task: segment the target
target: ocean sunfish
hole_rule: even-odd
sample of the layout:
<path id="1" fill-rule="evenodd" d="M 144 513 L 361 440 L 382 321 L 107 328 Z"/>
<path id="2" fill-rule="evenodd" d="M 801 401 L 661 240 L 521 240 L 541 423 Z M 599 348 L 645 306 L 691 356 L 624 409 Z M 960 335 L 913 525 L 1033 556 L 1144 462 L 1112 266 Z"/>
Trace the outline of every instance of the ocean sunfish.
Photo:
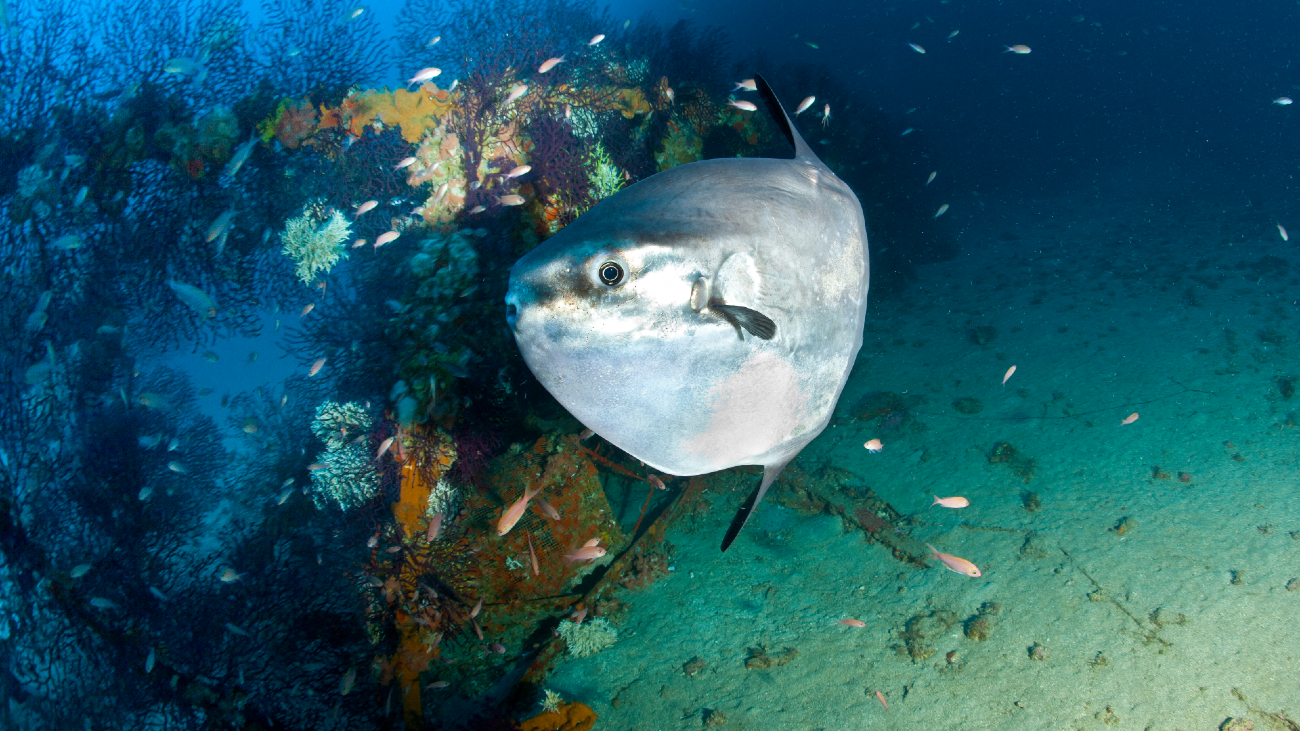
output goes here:
<path id="1" fill-rule="evenodd" d="M 794 159 L 726 158 L 684 164 L 659 173 L 606 198 L 514 264 L 506 297 L 508 321 L 525 362 L 544 387 L 585 426 L 654 469 L 676 476 L 704 474 L 739 465 L 763 465 L 763 479 L 733 520 L 721 546 L 725 552 L 779 473 L 828 423 L 860 348 L 867 304 L 869 265 L 864 217 L 857 197 L 806 145 L 766 82 L 755 76 L 757 87 L 774 121 L 795 149 Z"/>

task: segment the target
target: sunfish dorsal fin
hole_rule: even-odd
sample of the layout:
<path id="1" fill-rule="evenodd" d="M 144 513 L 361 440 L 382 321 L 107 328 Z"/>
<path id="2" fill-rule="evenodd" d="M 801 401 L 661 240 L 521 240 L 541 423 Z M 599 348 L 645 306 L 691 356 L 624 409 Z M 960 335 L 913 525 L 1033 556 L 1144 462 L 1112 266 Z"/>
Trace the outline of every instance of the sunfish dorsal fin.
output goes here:
<path id="1" fill-rule="evenodd" d="M 738 535 L 769 488 L 785 467 L 787 462 L 766 466 L 761 483 L 744 503 L 734 518 L 725 536 L 720 549 L 725 552 Z"/>
<path id="2" fill-rule="evenodd" d="M 795 128 L 780 102 L 765 79 L 760 75 L 756 74 L 754 78 L 757 90 L 764 102 L 769 114 L 778 128 L 794 148 L 796 159 L 805 158 L 820 161 Z"/>

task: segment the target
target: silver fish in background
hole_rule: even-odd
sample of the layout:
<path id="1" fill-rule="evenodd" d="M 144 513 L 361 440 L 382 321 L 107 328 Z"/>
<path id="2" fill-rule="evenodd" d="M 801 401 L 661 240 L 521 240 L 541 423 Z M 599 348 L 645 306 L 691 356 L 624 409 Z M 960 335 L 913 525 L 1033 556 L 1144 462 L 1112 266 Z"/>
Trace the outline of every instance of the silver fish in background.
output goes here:
<path id="1" fill-rule="evenodd" d="M 735 517 L 721 545 L 725 552 L 781 470 L 826 427 L 860 348 L 867 303 L 869 265 L 863 212 L 855 195 L 806 145 L 764 79 L 755 82 L 771 116 L 795 149 L 794 159 L 732 158 L 701 161 L 667 169 L 608 198 L 522 258 L 511 268 L 506 317 L 526 363 L 545 388 L 583 424 L 657 471 L 682 476 L 708 473 L 739 465 L 763 465 L 763 480 Z"/>

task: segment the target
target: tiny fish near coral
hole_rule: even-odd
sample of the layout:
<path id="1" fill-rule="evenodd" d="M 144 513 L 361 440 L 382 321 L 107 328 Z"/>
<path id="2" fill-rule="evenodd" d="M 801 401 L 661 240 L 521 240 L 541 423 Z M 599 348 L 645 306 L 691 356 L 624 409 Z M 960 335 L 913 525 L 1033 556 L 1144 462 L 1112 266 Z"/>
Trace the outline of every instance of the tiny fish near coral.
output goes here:
<path id="1" fill-rule="evenodd" d="M 323 357 L 313 363 L 308 373 L 308 377 L 313 377 L 319 373 L 327 361 L 327 358 Z"/>
<path id="2" fill-rule="evenodd" d="M 399 238 L 400 234 L 399 232 L 390 230 L 378 236 L 374 243 L 374 248 L 376 249 Z"/>
<path id="3" fill-rule="evenodd" d="M 743 111 L 753 112 L 757 110 L 756 104 L 746 101 L 729 100 L 727 104 Z"/>
<path id="4" fill-rule="evenodd" d="M 798 106 L 795 112 L 795 116 L 797 116 L 812 106 L 816 98 L 815 96 L 807 96 Z"/>
<path id="5" fill-rule="evenodd" d="M 434 67 L 426 67 L 415 74 L 407 83 L 409 85 L 419 84 L 432 79 L 441 74 L 441 69 Z"/>
<path id="6" fill-rule="evenodd" d="M 508 104 L 518 99 L 526 94 L 529 88 L 526 85 L 519 84 L 512 88 L 504 101 L 504 103 Z"/>
<path id="7" fill-rule="evenodd" d="M 542 63 L 538 70 L 539 73 L 546 73 L 553 69 L 557 65 L 565 61 L 565 59 L 562 55 L 561 57 L 554 57 L 549 59 Z"/>

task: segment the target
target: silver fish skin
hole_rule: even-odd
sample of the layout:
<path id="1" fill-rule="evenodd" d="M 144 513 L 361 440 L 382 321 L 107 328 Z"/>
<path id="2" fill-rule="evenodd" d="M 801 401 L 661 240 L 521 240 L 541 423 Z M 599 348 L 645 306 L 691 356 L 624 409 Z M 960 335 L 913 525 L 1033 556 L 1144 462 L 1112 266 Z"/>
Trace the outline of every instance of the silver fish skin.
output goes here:
<path id="1" fill-rule="evenodd" d="M 851 189 L 818 159 L 796 131 L 765 81 L 757 81 L 768 110 L 797 152 L 793 159 L 735 158 L 709 160 L 673 167 L 612 195 L 519 260 L 511 270 L 506 317 L 525 362 L 545 388 L 583 424 L 657 471 L 680 476 L 703 474 L 739 465 L 763 465 L 764 479 L 737 515 L 722 545 L 726 550 L 782 468 L 826 427 L 861 346 L 869 283 L 867 239 L 861 206 Z"/>

